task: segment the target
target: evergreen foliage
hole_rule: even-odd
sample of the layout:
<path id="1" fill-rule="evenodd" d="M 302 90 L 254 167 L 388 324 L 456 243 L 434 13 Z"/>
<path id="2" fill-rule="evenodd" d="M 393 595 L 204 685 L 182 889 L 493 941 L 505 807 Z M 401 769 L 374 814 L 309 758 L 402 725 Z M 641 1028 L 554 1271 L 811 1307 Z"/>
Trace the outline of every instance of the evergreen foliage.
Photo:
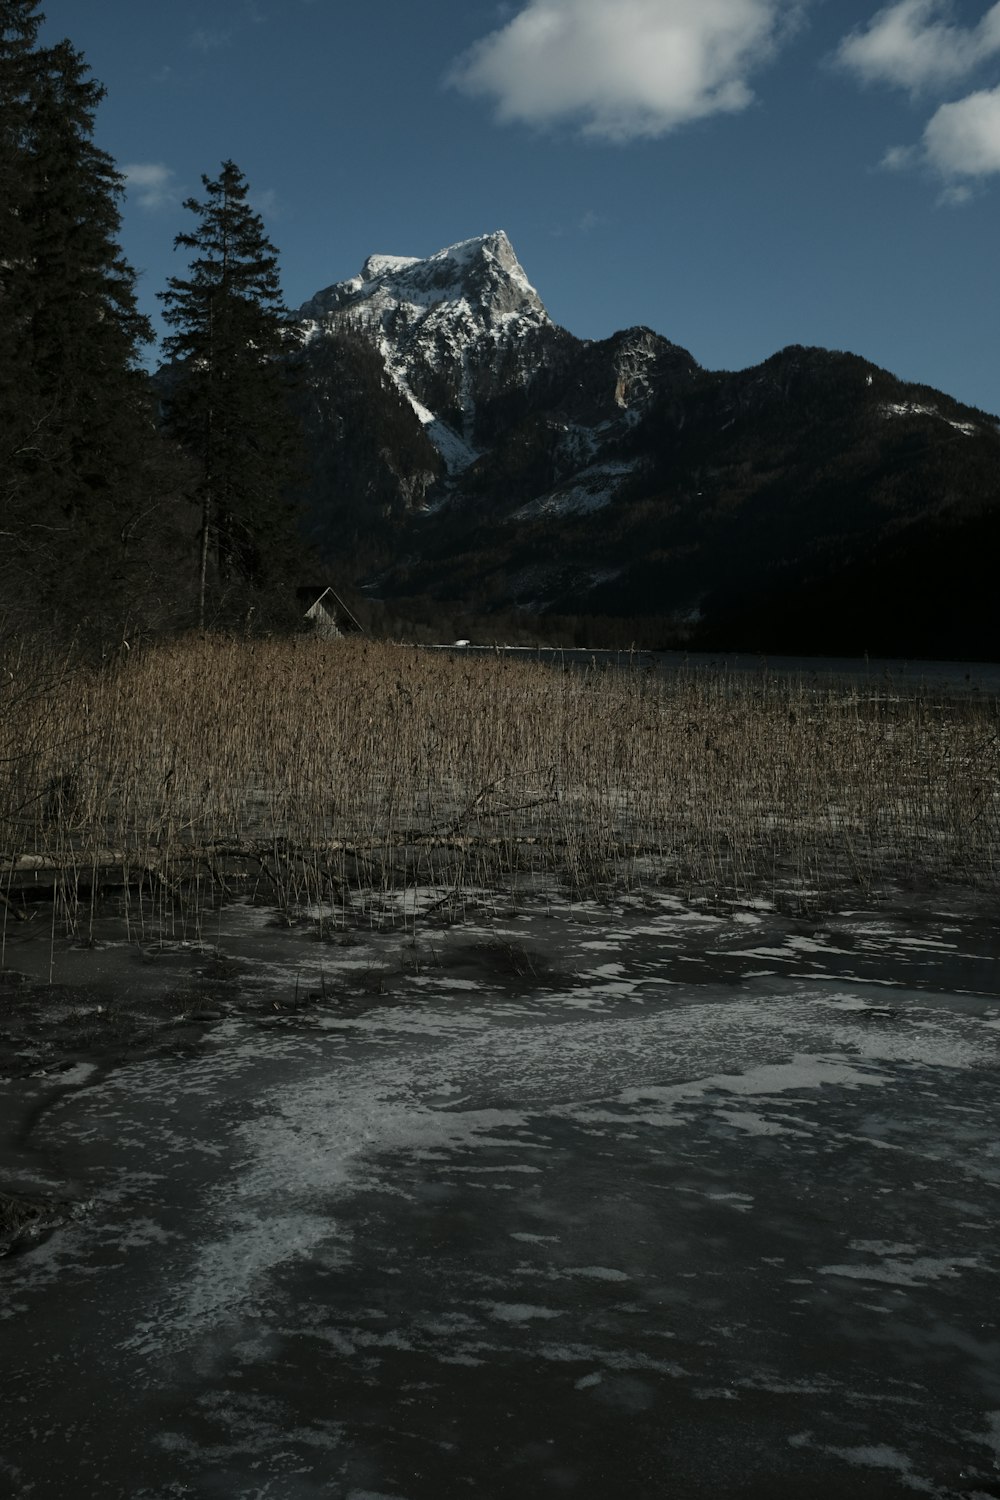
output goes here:
<path id="1" fill-rule="evenodd" d="M 165 382 L 164 414 L 167 428 L 197 462 L 201 525 L 198 579 L 199 623 L 280 623 L 294 598 L 292 585 L 303 572 L 296 511 L 289 494 L 299 469 L 299 425 L 291 409 L 290 390 L 294 337 L 280 291 L 277 252 L 248 201 L 248 182 L 234 162 L 225 161 L 218 178 L 203 177 L 204 200 L 188 199 L 184 207 L 198 217 L 195 229 L 178 235 L 174 244 L 191 252 L 188 275 L 170 278 L 162 298 L 166 323 L 174 330 L 164 344 L 173 365 Z"/>
<path id="2" fill-rule="evenodd" d="M 35 42 L 42 17 L 38 14 L 36 0 L 0 0 L 0 398 L 3 415 L 9 420 L 15 410 L 13 398 L 18 382 L 15 361 L 22 331 L 30 255 L 26 224 L 30 179 L 27 167 L 35 67 Z M 10 485 L 10 461 L 17 447 L 5 422 L 4 445 L 4 472 L 6 483 Z"/>
<path id="3" fill-rule="evenodd" d="M 123 180 L 111 158 L 93 143 L 96 113 L 104 92 L 68 40 L 43 49 L 36 44 L 41 16 L 33 0 L 0 0 L 0 177 L 2 185 L 0 264 L 0 461 L 0 528 L 3 544 L 0 567 L 5 612 L 19 621 L 107 636 L 160 620 L 161 604 L 151 604 L 150 579 L 162 574 L 181 524 L 173 471 L 157 431 L 140 352 L 153 335 L 135 300 L 135 275 L 118 246 Z"/>

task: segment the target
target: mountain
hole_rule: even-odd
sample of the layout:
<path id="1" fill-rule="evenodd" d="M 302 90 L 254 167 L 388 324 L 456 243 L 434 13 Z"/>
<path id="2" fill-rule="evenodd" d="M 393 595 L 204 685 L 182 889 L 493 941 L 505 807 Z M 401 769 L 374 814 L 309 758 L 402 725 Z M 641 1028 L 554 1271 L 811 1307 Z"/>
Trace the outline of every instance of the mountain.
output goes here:
<path id="1" fill-rule="evenodd" d="M 299 310 L 304 334 L 310 341 L 343 327 L 363 337 L 378 351 L 395 386 L 413 408 L 450 472 L 460 472 L 480 457 L 477 417 L 482 403 L 489 400 L 501 369 L 517 364 L 538 338 L 552 333 L 553 325 L 519 264 L 506 235 L 500 232 L 450 247 L 424 260 L 384 255 L 370 255 L 358 277 L 325 289 Z"/>
<path id="2" fill-rule="evenodd" d="M 647 328 L 631 328 L 602 341 L 582 341 L 552 322 L 502 231 L 461 242 L 425 259 L 371 255 L 358 276 L 320 292 L 301 308 L 304 411 L 312 455 L 313 533 L 332 566 L 366 582 L 370 596 L 480 614 L 502 611 L 640 622 L 647 641 L 748 649 L 1000 656 L 1000 632 L 986 570 L 1000 536 L 1000 433 L 996 419 L 929 388 L 907 384 L 856 355 L 792 346 L 749 371 L 706 372 L 688 352 Z"/>
<path id="3" fill-rule="evenodd" d="M 498 448 L 506 449 L 514 427 L 543 410 L 564 421 L 552 462 L 559 473 L 576 474 L 606 446 L 612 425 L 625 428 L 651 396 L 658 365 L 675 356 L 686 371 L 697 368 L 690 356 L 647 330 L 630 330 L 603 344 L 584 343 L 553 323 L 519 263 L 507 236 L 500 231 L 449 247 L 424 260 L 384 255 L 369 256 L 359 276 L 322 290 L 299 310 L 300 327 L 313 360 L 331 340 L 365 345 L 376 353 L 390 384 L 412 410 L 438 457 L 436 506 L 462 490 L 470 471 L 490 467 Z"/>

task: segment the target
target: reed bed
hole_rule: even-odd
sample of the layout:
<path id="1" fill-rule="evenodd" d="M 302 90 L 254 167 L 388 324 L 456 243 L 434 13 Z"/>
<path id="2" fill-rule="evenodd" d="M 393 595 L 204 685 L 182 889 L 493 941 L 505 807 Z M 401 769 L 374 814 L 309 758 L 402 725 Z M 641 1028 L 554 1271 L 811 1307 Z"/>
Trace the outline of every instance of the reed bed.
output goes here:
<path id="1" fill-rule="evenodd" d="M 117 887 L 131 921 L 189 924 L 230 894 L 248 891 L 284 909 L 326 912 L 331 923 L 379 919 L 405 910 L 408 891 L 459 905 L 470 893 L 560 882 L 575 892 L 595 893 L 655 883 L 737 897 L 781 894 L 800 903 L 825 899 L 845 886 L 870 892 L 899 877 L 996 886 L 1000 835 L 1000 717 L 996 700 L 938 698 L 916 690 L 698 670 L 665 675 L 631 669 L 562 669 L 507 657 L 433 653 L 385 642 L 254 641 L 202 638 L 150 646 L 97 669 L 8 651 L 0 689 L 0 919 L 18 915 L 32 882 L 53 892 L 53 919 L 79 926 L 108 886 Z"/>

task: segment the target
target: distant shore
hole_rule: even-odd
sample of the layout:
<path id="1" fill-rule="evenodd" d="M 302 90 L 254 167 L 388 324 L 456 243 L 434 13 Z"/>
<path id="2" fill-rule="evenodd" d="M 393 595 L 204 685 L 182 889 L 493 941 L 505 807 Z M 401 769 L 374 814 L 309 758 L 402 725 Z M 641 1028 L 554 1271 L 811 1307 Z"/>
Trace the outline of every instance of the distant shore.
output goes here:
<path id="1" fill-rule="evenodd" d="M 421 645 L 418 649 L 438 652 L 517 657 L 551 664 L 563 661 L 572 664 L 643 668 L 664 672 L 680 671 L 737 673 L 766 672 L 782 677 L 835 678 L 854 683 L 877 681 L 911 687 L 918 686 L 962 693 L 970 691 L 1000 696 L 1000 662 L 893 658 L 821 657 L 757 654 L 750 652 L 691 652 L 664 650 L 511 645 L 465 641 Z"/>

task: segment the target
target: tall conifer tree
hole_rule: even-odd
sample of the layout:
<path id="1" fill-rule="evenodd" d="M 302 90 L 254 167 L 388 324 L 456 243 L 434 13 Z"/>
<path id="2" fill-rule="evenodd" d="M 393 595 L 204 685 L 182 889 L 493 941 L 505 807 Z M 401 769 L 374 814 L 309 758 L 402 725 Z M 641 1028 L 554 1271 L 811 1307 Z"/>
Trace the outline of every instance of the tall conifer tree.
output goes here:
<path id="1" fill-rule="evenodd" d="M 135 277 L 118 244 L 123 180 L 112 159 L 93 140 L 96 113 L 105 91 L 68 40 L 47 48 L 36 45 L 41 16 L 32 0 L 0 0 L 0 167 L 4 188 L 0 261 L 0 335 L 3 370 L 0 405 L 4 476 L 0 489 L 5 598 L 19 600 L 23 612 L 68 625 L 126 628 L 136 600 L 131 574 L 138 520 L 156 510 L 152 492 L 164 483 L 147 379 L 139 364 L 141 346 L 152 337 L 150 325 L 137 309 Z"/>
<path id="2" fill-rule="evenodd" d="M 184 205 L 199 220 L 194 230 L 177 235 L 175 244 L 191 252 L 188 276 L 170 278 L 162 297 L 165 319 L 174 331 L 164 345 L 174 363 L 166 404 L 167 427 L 199 463 L 202 521 L 199 572 L 200 622 L 204 625 L 210 613 L 224 619 L 246 618 L 251 608 L 272 619 L 289 609 L 299 554 L 297 517 L 288 496 L 298 472 L 300 435 L 289 401 L 290 359 L 294 337 L 280 291 L 277 250 L 266 235 L 261 217 L 249 207 L 247 181 L 233 161 L 224 161 L 219 178 L 202 177 L 205 199 L 188 199 Z"/>
<path id="3" fill-rule="evenodd" d="M 0 501 L 5 513 L 24 484 L 25 448 L 30 443 L 33 415 L 29 394 L 23 387 L 27 372 L 24 349 L 31 256 L 25 217 L 31 188 L 28 164 L 36 69 L 35 43 L 41 20 L 35 0 L 0 0 Z M 1 540 L 11 545 L 9 521 Z"/>

